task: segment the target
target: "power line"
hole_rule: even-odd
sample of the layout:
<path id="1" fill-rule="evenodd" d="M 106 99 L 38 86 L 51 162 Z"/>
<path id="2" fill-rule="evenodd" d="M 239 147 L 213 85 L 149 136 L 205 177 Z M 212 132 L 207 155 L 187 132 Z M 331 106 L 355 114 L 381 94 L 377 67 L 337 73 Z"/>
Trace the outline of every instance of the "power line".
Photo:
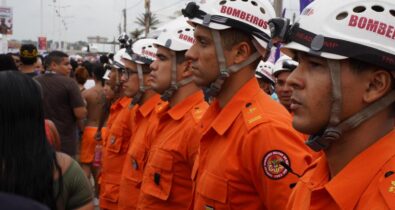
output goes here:
<path id="1" fill-rule="evenodd" d="M 158 9 L 152 12 L 156 12 L 160 10 L 165 10 L 172 7 L 177 4 L 185 0 L 180 0 L 176 2 L 166 6 Z"/>
<path id="2" fill-rule="evenodd" d="M 133 9 L 135 7 L 144 1 L 145 0 L 140 0 L 140 1 L 133 5 L 125 9 L 128 10 Z"/>

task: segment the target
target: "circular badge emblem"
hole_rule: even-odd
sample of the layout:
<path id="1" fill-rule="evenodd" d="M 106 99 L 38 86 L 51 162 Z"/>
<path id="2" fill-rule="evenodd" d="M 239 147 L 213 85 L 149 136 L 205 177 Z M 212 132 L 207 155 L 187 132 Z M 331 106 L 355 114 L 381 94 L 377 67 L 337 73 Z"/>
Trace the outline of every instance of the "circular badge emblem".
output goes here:
<path id="1" fill-rule="evenodd" d="M 272 179 L 276 179 L 274 180 L 280 179 L 286 176 L 289 172 L 285 167 L 280 164 L 282 162 L 289 166 L 290 166 L 290 161 L 287 155 L 283 152 L 279 150 L 272 150 L 265 154 L 262 161 L 262 166 L 266 176 L 267 176 Z"/>

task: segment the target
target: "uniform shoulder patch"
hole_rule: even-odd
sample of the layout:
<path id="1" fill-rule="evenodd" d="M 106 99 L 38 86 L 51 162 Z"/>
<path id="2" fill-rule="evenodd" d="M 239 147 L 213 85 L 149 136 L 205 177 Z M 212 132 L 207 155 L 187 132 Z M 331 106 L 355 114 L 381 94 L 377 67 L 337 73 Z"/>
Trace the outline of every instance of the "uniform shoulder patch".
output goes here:
<path id="1" fill-rule="evenodd" d="M 289 172 L 284 166 L 279 163 L 283 162 L 290 167 L 291 163 L 289 157 L 283 152 L 279 150 L 271 150 L 265 154 L 262 160 L 262 167 L 264 171 L 265 175 L 271 179 L 277 180 L 282 178 L 286 176 Z"/>
<path id="2" fill-rule="evenodd" d="M 155 112 L 158 113 L 162 112 L 163 110 L 167 108 L 168 104 L 168 102 L 165 102 L 161 101 L 160 103 L 159 101 L 155 107 Z"/>
<path id="3" fill-rule="evenodd" d="M 382 196 L 389 208 L 390 209 L 395 209 L 395 169 L 393 166 L 395 162 L 394 158 L 393 160 L 392 158 L 386 165 L 383 169 L 382 177 L 379 184 L 379 189 Z"/>
<path id="4" fill-rule="evenodd" d="M 208 104 L 205 102 L 203 102 L 193 107 L 191 111 L 193 118 L 194 119 L 196 123 L 200 122 L 200 121 L 202 118 L 208 107 Z"/>
<path id="5" fill-rule="evenodd" d="M 264 122 L 265 122 L 265 120 L 263 116 L 263 113 L 261 109 L 257 104 L 252 102 L 249 102 L 245 104 L 245 105 L 242 109 L 243 119 L 244 117 L 245 124 L 249 130 L 258 125 Z"/>

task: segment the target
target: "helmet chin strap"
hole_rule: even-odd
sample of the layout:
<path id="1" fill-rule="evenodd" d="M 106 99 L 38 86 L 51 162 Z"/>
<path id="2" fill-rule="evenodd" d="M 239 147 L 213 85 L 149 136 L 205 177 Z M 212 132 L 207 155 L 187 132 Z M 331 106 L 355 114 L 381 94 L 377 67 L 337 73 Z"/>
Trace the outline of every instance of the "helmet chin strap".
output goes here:
<path id="1" fill-rule="evenodd" d="M 140 104 L 146 90 L 150 89 L 150 87 L 144 85 L 144 73 L 141 64 L 137 64 L 137 70 L 139 82 L 139 89 L 133 98 L 129 106 L 129 108 L 130 108 L 137 104 Z"/>
<path id="2" fill-rule="evenodd" d="M 228 68 L 226 65 L 226 60 L 222 46 L 221 35 L 220 37 L 220 32 L 217 30 L 210 29 L 213 39 L 215 46 L 218 64 L 219 64 L 219 68 L 220 72 L 216 79 L 209 86 L 208 91 L 208 95 L 214 97 L 218 95 L 221 90 L 223 85 L 225 81 L 230 75 L 231 74 L 237 72 L 243 68 L 249 65 L 261 57 L 261 55 L 258 51 L 251 55 L 248 59 L 241 63 L 229 66 Z"/>
<path id="3" fill-rule="evenodd" d="M 395 90 L 393 90 L 385 96 L 361 110 L 361 111 L 355 114 L 342 122 L 340 122 L 341 107 L 342 103 L 341 85 L 341 81 L 340 62 L 333 60 L 328 60 L 328 62 L 331 74 L 332 86 L 332 95 L 333 99 L 330 119 L 329 124 L 322 133 L 311 135 L 306 143 L 309 147 L 315 151 L 319 151 L 323 149 L 327 149 L 331 143 L 336 141 L 341 138 L 342 134 L 346 131 L 348 131 L 357 127 L 368 119 L 392 104 L 395 102 Z"/>
<path id="4" fill-rule="evenodd" d="M 193 81 L 193 79 L 194 78 L 190 77 L 180 80 L 181 81 L 177 82 L 177 57 L 174 51 L 172 51 L 172 60 L 171 79 L 171 83 L 169 88 L 162 94 L 161 95 L 161 99 L 164 101 L 169 101 L 177 90 L 181 87 Z"/>

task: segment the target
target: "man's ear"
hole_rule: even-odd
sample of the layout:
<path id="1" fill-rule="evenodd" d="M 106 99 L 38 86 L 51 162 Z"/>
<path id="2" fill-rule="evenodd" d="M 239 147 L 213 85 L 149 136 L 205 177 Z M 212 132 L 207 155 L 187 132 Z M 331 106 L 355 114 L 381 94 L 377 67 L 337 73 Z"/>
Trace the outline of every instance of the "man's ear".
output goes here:
<path id="1" fill-rule="evenodd" d="M 392 81 L 393 82 L 392 74 L 389 72 L 381 69 L 379 70 L 372 71 L 370 75 L 369 74 L 369 79 L 368 84 L 363 97 L 364 102 L 369 103 L 371 103 L 386 95 L 393 87 Z"/>
<path id="2" fill-rule="evenodd" d="M 181 64 L 177 64 L 181 66 L 178 67 L 182 69 L 181 72 L 182 78 L 186 78 L 192 76 L 192 72 L 191 61 L 187 59 L 185 59 Z"/>
<path id="3" fill-rule="evenodd" d="M 233 54 L 234 60 L 233 64 L 238 64 L 243 62 L 248 59 L 251 54 L 252 54 L 252 50 L 250 44 L 249 44 L 246 42 L 241 42 L 232 47 Z"/>

